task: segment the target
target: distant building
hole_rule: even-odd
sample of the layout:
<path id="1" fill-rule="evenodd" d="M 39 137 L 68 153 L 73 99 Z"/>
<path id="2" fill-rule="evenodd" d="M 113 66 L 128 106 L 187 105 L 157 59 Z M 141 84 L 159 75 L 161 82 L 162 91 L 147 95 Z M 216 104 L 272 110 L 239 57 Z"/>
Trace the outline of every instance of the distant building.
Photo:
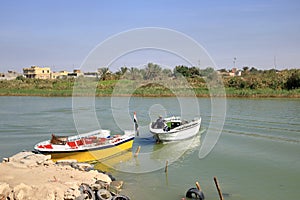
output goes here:
<path id="1" fill-rule="evenodd" d="M 237 70 L 235 74 L 237 76 L 242 76 L 242 71 L 241 70 Z"/>
<path id="2" fill-rule="evenodd" d="M 0 73 L 0 80 L 11 80 L 15 79 L 19 76 L 22 76 L 22 74 L 14 71 L 10 71 L 10 70 L 6 73 Z"/>
<path id="3" fill-rule="evenodd" d="M 91 78 L 99 78 L 100 76 L 99 72 L 85 72 L 84 75 L 84 77 Z"/>
<path id="4" fill-rule="evenodd" d="M 68 75 L 68 78 L 76 78 L 80 76 L 83 76 L 83 73 L 80 71 L 82 70 L 74 69 L 72 73 L 68 73 L 67 77 Z"/>
<path id="5" fill-rule="evenodd" d="M 60 72 L 55 72 L 51 73 L 51 78 L 54 79 L 58 79 L 63 78 L 68 76 L 69 72 L 67 71 L 58 71 Z"/>
<path id="6" fill-rule="evenodd" d="M 230 72 L 227 74 L 231 77 L 234 77 L 235 75 L 235 73 L 234 72 Z"/>
<path id="7" fill-rule="evenodd" d="M 44 67 L 44 68 L 36 66 L 32 66 L 29 68 L 23 68 L 23 74 L 26 78 L 39 79 L 50 79 L 51 77 L 51 71 L 49 67 Z"/>
<path id="8" fill-rule="evenodd" d="M 218 69 L 218 73 L 224 77 L 231 77 L 240 76 L 242 75 L 242 71 L 237 69 L 238 68 L 233 68 L 227 72 L 225 69 L 219 70 Z"/>
<path id="9" fill-rule="evenodd" d="M 230 76 L 241 76 L 242 72 L 243 71 L 236 69 L 238 68 L 232 68 L 231 73 L 230 71 Z"/>
<path id="10" fill-rule="evenodd" d="M 237 69 L 236 68 L 232 68 L 230 72 L 229 71 L 229 76 L 233 77 L 236 76 Z"/>

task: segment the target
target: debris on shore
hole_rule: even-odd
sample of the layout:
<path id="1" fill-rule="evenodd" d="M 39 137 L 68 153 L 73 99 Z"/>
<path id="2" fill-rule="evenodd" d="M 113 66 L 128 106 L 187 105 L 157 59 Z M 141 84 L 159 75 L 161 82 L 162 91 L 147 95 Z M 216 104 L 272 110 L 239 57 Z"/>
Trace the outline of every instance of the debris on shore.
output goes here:
<path id="1" fill-rule="evenodd" d="M 93 165 L 86 163 L 78 163 L 74 160 L 67 160 L 54 163 L 51 159 L 51 155 L 44 155 L 25 151 L 27 152 L 21 152 L 8 158 L 4 158 L 0 166 L 0 200 L 22 200 L 26 199 L 61 200 L 66 200 L 93 199 L 85 196 L 88 194 L 82 190 L 88 188 L 92 191 L 93 195 L 97 195 L 97 191 L 107 190 L 111 195 L 118 195 L 123 185 L 123 181 L 113 181 L 110 175 L 98 171 L 93 168 Z"/>

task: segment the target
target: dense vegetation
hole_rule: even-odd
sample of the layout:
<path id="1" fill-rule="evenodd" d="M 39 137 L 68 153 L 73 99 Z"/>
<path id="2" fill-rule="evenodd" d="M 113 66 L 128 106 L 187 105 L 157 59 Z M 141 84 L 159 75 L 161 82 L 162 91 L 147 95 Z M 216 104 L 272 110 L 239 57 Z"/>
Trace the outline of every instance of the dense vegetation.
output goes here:
<path id="1" fill-rule="evenodd" d="M 135 68 L 121 67 L 120 70 L 114 73 L 110 72 L 108 68 L 101 68 L 98 70 L 101 75 L 100 79 L 80 77 L 76 79 L 72 78 L 67 78 L 51 80 L 27 79 L 23 77 L 19 77 L 15 80 L 0 80 L 0 95 L 28 95 L 51 96 L 72 96 L 74 87 L 82 93 L 87 95 L 94 94 L 98 96 L 121 95 L 150 96 L 171 96 L 178 95 L 188 96 L 187 89 L 190 87 L 197 96 L 207 96 L 211 95 L 213 89 L 225 87 L 226 96 L 239 97 L 300 97 L 300 69 L 291 69 L 278 71 L 274 69 L 268 70 L 260 70 L 253 68 L 244 67 L 239 76 L 233 76 L 225 69 L 216 71 L 212 68 L 200 69 L 196 67 L 176 66 L 173 70 L 169 69 L 162 69 L 158 64 L 149 63 L 145 68 L 141 69 Z"/>

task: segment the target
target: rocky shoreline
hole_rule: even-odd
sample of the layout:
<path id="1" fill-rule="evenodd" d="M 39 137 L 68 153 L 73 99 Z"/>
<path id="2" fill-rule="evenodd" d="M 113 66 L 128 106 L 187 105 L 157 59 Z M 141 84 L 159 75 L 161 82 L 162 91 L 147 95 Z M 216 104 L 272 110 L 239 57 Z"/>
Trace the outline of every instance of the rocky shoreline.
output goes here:
<path id="1" fill-rule="evenodd" d="M 44 155 L 25 151 L 27 152 L 21 152 L 8 158 L 4 158 L 0 166 L 0 200 L 41 200 L 70 200 L 93 199 L 99 199 L 99 195 L 104 199 L 126 199 L 130 199 L 127 197 L 119 194 L 123 185 L 123 181 L 116 181 L 112 176 L 93 169 L 93 166 L 87 163 L 78 163 L 74 160 L 61 161 L 54 163 L 51 159 L 51 155 Z"/>

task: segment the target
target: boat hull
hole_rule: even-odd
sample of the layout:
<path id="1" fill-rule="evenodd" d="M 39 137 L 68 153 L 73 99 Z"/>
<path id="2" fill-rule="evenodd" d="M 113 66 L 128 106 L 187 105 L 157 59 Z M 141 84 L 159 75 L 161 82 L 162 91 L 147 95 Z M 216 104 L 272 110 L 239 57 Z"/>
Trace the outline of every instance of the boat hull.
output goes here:
<path id="1" fill-rule="evenodd" d="M 87 149 L 71 151 L 40 151 L 40 153 L 45 154 L 51 155 L 51 159 L 54 161 L 63 160 L 77 160 L 77 162 L 86 162 L 105 159 L 115 155 L 131 149 L 133 144 L 134 138 L 130 138 L 130 139 L 114 145 L 111 145 L 103 147 Z"/>

